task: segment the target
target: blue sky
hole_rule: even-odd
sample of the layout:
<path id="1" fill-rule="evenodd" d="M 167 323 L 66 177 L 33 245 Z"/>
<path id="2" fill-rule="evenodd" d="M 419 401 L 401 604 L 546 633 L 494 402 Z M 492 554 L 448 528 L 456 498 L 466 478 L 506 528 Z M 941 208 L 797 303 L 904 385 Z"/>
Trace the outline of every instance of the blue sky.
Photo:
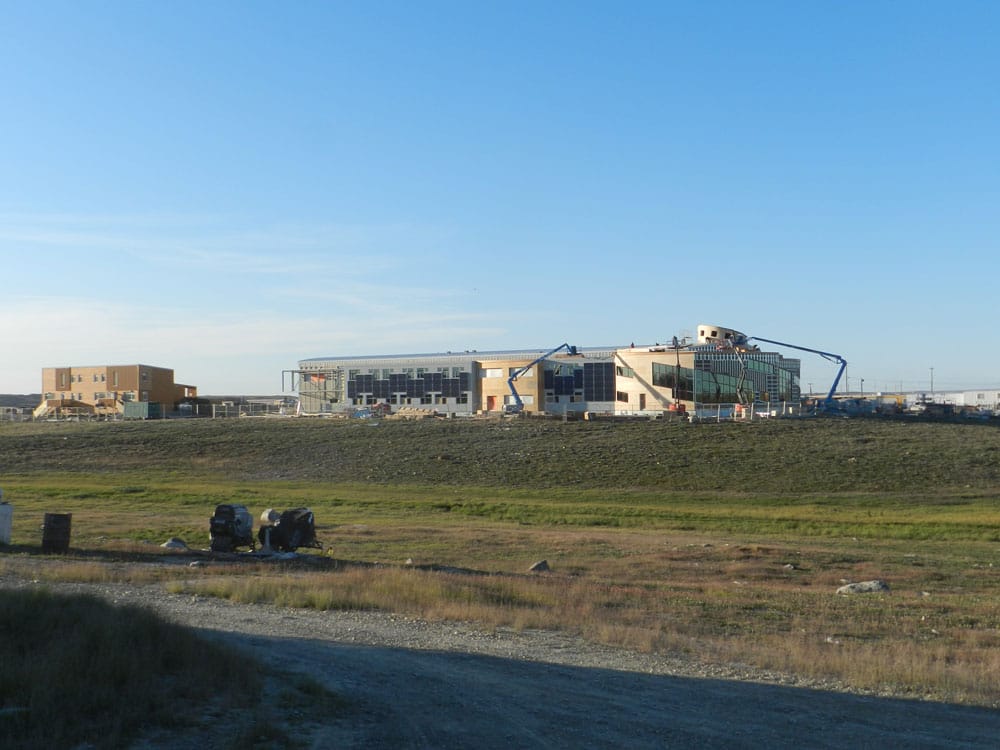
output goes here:
<path id="1" fill-rule="evenodd" d="M 632 2 L 108 2 L 5 2 L 0 27 L 0 393 L 38 392 L 41 367 L 141 362 L 166 367 L 204 394 L 281 392 L 283 371 L 316 356 L 663 342 L 707 322 L 844 355 L 853 389 L 928 389 L 933 369 L 935 388 L 1000 388 L 1000 349 L 989 345 L 1000 269 L 1000 53 L 996 44 L 1000 5 L 992 2 Z M 821 358 L 803 353 L 803 384 L 826 389 L 837 368 Z"/>

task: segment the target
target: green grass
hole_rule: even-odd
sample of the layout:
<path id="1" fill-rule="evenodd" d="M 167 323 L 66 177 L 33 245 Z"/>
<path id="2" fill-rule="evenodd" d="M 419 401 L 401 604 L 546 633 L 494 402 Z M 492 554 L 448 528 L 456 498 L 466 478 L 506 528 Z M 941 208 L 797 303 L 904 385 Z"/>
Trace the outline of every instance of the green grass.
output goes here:
<path id="1" fill-rule="evenodd" d="M 1000 531 L 1000 434 L 994 425 L 862 420 L 765 421 L 751 424 L 577 423 L 523 419 L 491 421 L 360 422 L 306 419 L 194 421 L 109 424 L 24 424 L 0 426 L 0 484 L 14 506 L 13 549 L 28 555 L 8 561 L 9 569 L 31 569 L 45 512 L 73 512 L 72 554 L 49 570 L 59 580 L 100 580 L 106 575 L 161 581 L 171 589 L 320 609 L 362 608 L 401 612 L 427 618 L 473 620 L 486 626 L 561 628 L 601 642 L 664 653 L 679 652 L 842 680 L 860 689 L 1000 706 L 995 684 L 1000 628 L 1000 563 L 994 568 Z M 245 503 L 256 518 L 266 508 L 312 507 L 325 548 L 288 567 L 237 564 L 154 573 L 138 563 L 169 559 L 157 545 L 173 535 L 207 548 L 209 516 L 219 502 Z M 844 598 L 833 595 L 842 581 L 885 578 L 893 588 L 888 596 Z M 531 562 L 549 560 L 551 575 L 525 576 Z M 470 577 L 439 571 L 444 566 L 484 572 Z"/>
<path id="2" fill-rule="evenodd" d="M 282 673 L 214 640 L 205 639 L 189 629 L 169 623 L 144 608 L 113 605 L 94 596 L 53 594 L 43 586 L 0 591 L 0 747 L 27 750 L 80 747 L 122 748 L 150 731 L 157 736 L 188 737 L 195 731 L 209 746 L 224 748 L 298 748 L 302 740 L 290 717 L 306 715 L 336 716 L 348 709 L 348 703 L 308 677 Z M 71 563 L 60 572 L 47 571 L 52 580 L 108 581 L 125 577 L 95 563 Z M 282 708 L 277 714 L 271 709 L 275 704 Z"/>
<path id="3" fill-rule="evenodd" d="M 484 423 L 461 419 L 400 422 L 253 419 L 247 420 L 187 420 L 101 424 L 0 424 L 0 451 L 5 475 L 49 471 L 71 474 L 154 472 L 158 477 L 213 477 L 236 481 L 270 480 L 403 485 L 533 488 L 632 488 L 761 493 L 921 492 L 929 488 L 993 488 L 1000 480 L 1000 431 L 991 424 L 938 424 L 922 422 L 855 420 L 777 420 L 743 424 L 723 424 L 562 422 L 528 419 Z M 131 479 L 120 487 L 146 487 L 142 479 Z"/>
<path id="4" fill-rule="evenodd" d="M 113 606 L 90 596 L 56 596 L 44 590 L 0 590 L 0 740 L 0 746 L 25 748 L 73 747 L 85 743 L 97 748 L 122 748 L 145 727 L 184 724 L 210 702 L 225 708 L 254 706 L 260 700 L 261 677 L 252 664 L 231 651 L 205 642 L 188 630 L 166 623 L 142 608 Z"/>

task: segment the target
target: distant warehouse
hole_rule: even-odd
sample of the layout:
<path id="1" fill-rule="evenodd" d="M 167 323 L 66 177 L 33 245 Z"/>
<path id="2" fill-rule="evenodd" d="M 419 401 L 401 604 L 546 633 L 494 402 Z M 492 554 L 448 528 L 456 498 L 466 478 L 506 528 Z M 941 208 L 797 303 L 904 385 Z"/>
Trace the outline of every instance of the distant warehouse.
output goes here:
<path id="1" fill-rule="evenodd" d="M 291 374 L 304 414 L 321 414 L 369 409 L 392 412 L 415 407 L 453 415 L 512 412 L 561 414 L 578 413 L 643 416 L 678 410 L 691 412 L 706 405 L 796 402 L 800 400 L 800 361 L 744 345 L 746 337 L 732 329 L 702 324 L 695 342 L 673 340 L 670 344 L 611 347 L 578 347 L 565 344 L 550 350 L 471 351 L 424 354 L 329 357 L 304 359 Z"/>

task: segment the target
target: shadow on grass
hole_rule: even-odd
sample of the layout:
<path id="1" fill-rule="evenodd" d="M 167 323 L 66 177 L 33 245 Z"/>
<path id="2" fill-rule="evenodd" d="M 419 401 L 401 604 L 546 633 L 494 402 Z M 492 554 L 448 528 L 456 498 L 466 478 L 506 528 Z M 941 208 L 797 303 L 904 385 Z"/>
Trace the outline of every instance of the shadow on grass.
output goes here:
<path id="1" fill-rule="evenodd" d="M 83 743 L 96 748 L 124 747 L 138 732 L 151 726 L 187 723 L 207 706 L 254 706 L 260 699 L 260 677 L 250 661 L 222 644 L 210 644 L 192 630 L 166 622 L 144 608 L 114 605 L 90 595 L 56 595 L 43 588 L 0 591 L 0 740 L 0 748 L 44 748 L 73 747 Z"/>

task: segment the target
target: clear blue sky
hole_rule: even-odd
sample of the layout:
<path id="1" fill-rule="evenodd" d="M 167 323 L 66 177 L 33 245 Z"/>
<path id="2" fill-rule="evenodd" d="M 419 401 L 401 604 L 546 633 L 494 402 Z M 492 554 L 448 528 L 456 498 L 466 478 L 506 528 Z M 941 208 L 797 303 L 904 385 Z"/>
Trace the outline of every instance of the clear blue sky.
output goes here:
<path id="1" fill-rule="evenodd" d="M 204 394 L 280 392 L 283 371 L 315 356 L 663 342 L 704 322 L 843 354 L 854 389 L 928 388 L 932 367 L 936 388 L 1000 387 L 1000 350 L 992 340 L 1000 267 L 1000 4 L 993 2 L 224 2 L 39 2 L 4 2 L 0 39 L 0 392 L 38 392 L 42 367 L 140 362 L 167 367 Z M 836 367 L 804 353 L 802 383 L 827 388 Z"/>

